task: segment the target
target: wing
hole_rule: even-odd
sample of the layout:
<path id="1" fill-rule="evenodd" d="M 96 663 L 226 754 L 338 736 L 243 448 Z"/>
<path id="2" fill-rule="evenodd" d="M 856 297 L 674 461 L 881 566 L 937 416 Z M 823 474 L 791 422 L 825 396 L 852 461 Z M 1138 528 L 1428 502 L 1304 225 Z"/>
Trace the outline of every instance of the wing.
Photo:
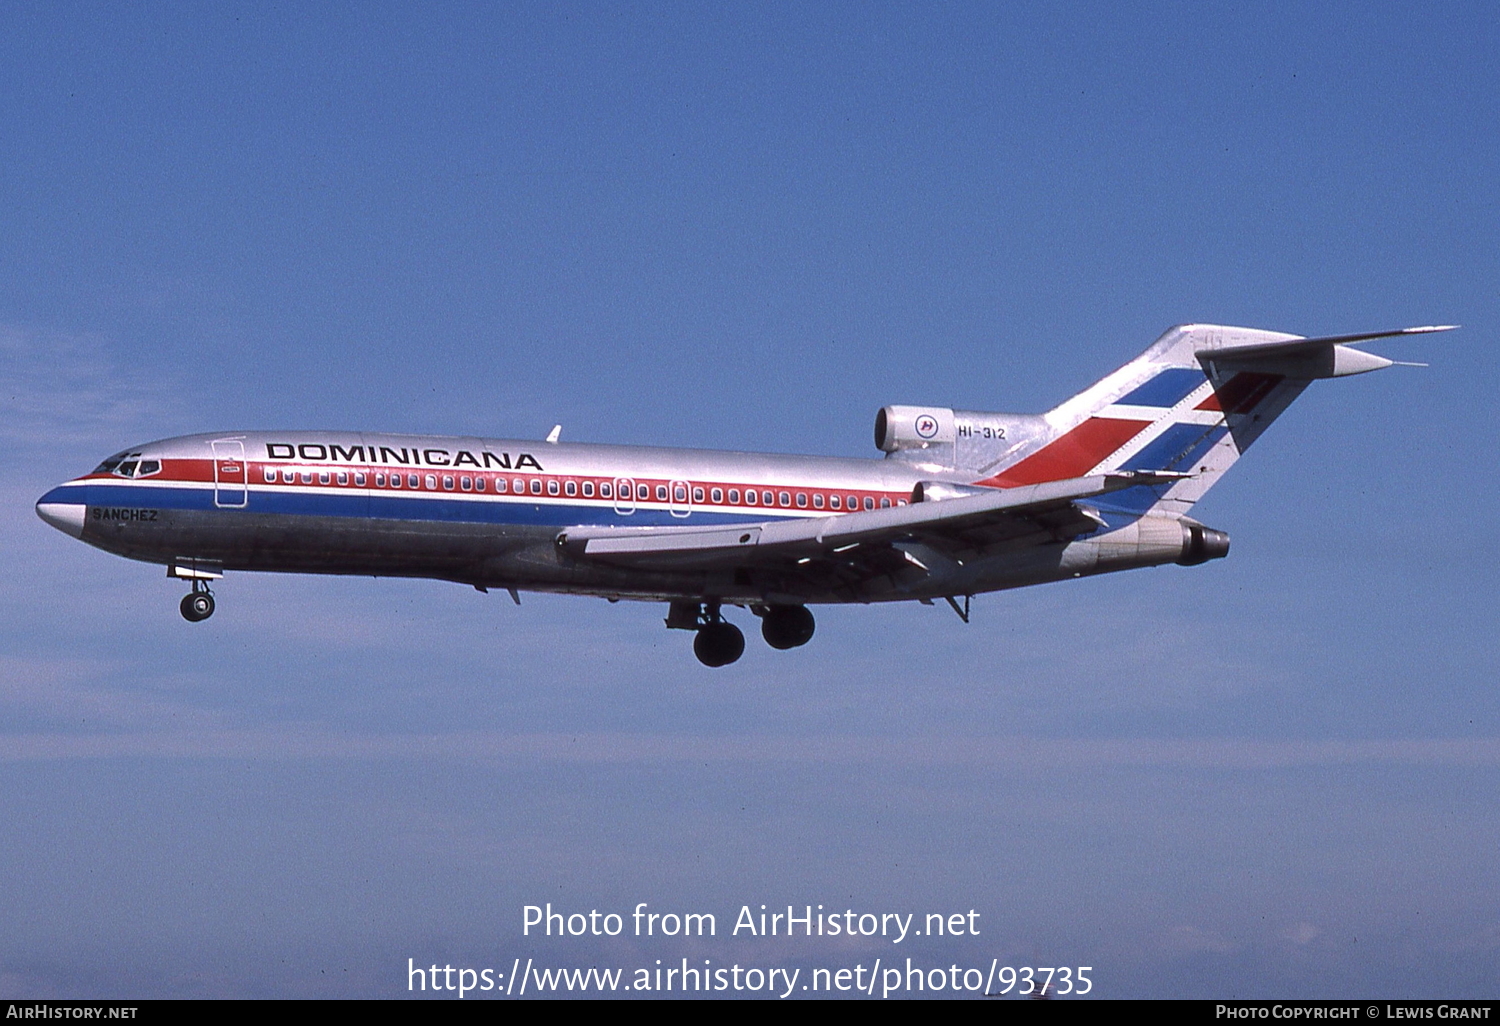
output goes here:
<path id="1" fill-rule="evenodd" d="M 573 559 L 657 571 L 746 571 L 781 580 L 778 590 L 792 590 L 786 579 L 792 576 L 823 588 L 846 587 L 879 574 L 914 568 L 924 573 L 938 572 L 933 564 L 961 557 L 966 552 L 1066 540 L 1102 527 L 1102 519 L 1079 500 L 1134 486 L 1177 480 L 1188 475 L 1135 470 L 1005 489 L 984 489 L 978 494 L 863 512 L 736 525 L 649 527 L 572 527 L 557 535 L 558 548 Z"/>

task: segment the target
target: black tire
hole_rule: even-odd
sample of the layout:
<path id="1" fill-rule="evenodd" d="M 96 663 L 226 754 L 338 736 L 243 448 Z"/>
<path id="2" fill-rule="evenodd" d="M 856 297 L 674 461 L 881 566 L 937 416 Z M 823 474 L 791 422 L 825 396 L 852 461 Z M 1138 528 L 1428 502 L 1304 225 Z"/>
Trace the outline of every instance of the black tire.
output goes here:
<path id="1" fill-rule="evenodd" d="M 720 621 L 700 628 L 694 640 L 694 652 L 700 662 L 709 667 L 721 667 L 737 661 L 743 653 L 745 646 L 744 634 L 731 623 Z"/>
<path id="2" fill-rule="evenodd" d="M 804 606 L 773 606 L 762 616 L 762 635 L 767 644 L 778 650 L 785 650 L 805 645 L 813 636 L 815 629 L 814 615 Z"/>
<path id="3" fill-rule="evenodd" d="M 180 605 L 180 610 L 183 617 L 190 622 L 199 622 L 208 618 L 213 614 L 215 606 L 213 596 L 206 592 L 193 592 L 184 597 Z"/>

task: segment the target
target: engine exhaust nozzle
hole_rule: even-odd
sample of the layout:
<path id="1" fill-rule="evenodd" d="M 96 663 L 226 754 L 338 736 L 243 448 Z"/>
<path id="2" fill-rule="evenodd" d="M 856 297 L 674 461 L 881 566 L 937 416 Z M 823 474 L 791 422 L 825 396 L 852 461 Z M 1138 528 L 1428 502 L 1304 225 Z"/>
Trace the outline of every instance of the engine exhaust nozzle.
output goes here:
<path id="1" fill-rule="evenodd" d="M 1198 523 L 1183 522 L 1183 553 L 1176 561 L 1179 565 L 1188 566 L 1198 565 L 1214 559 L 1224 558 L 1229 553 L 1230 539 L 1226 532 L 1206 527 Z"/>

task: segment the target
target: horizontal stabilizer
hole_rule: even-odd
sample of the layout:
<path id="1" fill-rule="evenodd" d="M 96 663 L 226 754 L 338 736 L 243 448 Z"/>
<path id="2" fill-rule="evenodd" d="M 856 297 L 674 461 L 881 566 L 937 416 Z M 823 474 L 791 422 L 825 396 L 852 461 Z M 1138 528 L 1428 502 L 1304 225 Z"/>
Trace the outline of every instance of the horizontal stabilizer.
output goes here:
<path id="1" fill-rule="evenodd" d="M 1293 357 L 1315 352 L 1326 346 L 1351 344 L 1382 338 L 1434 333 L 1455 330 L 1459 325 L 1433 325 L 1367 333 L 1294 339 L 1279 342 L 1224 346 L 1203 350 L 1199 356 L 1217 359 L 1260 359 L 1282 357 Z"/>

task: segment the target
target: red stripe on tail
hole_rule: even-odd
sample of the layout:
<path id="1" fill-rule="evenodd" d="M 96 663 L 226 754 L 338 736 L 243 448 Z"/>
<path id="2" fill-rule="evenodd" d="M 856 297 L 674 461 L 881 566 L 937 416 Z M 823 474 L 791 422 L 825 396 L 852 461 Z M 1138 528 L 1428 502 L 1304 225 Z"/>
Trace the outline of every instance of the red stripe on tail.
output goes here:
<path id="1" fill-rule="evenodd" d="M 1103 418 L 1090 418 L 1035 453 L 991 478 L 978 482 L 981 486 L 1014 487 L 1082 476 L 1152 423 L 1148 421 Z"/>

